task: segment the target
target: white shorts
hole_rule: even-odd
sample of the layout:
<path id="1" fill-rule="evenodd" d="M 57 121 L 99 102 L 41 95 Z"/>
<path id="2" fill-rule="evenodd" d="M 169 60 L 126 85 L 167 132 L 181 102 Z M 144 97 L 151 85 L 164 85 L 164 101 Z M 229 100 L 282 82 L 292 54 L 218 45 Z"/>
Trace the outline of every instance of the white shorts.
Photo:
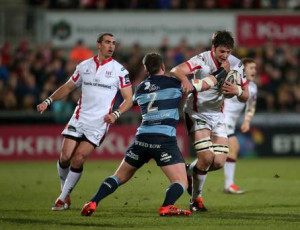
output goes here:
<path id="1" fill-rule="evenodd" d="M 228 116 L 226 113 L 225 117 L 225 121 L 227 132 L 228 137 L 235 135 L 236 124 L 238 119 L 238 117 L 232 116 Z"/>
<path id="2" fill-rule="evenodd" d="M 188 113 L 184 113 L 186 114 L 185 119 L 186 125 L 189 133 L 191 133 L 198 130 L 207 129 L 211 130 L 212 134 L 212 135 L 220 137 L 226 137 L 227 139 L 227 135 L 226 126 L 224 122 L 224 117 L 222 113 L 210 114 L 204 114 Z"/>
<path id="3" fill-rule="evenodd" d="M 104 126 L 100 128 L 96 128 L 89 125 L 87 125 L 77 120 L 76 118 L 72 117 L 67 125 L 63 131 L 62 134 L 63 135 L 71 136 L 77 138 L 82 138 L 84 137 L 90 142 L 97 146 L 100 146 L 108 129 L 108 125 L 102 125 Z"/>

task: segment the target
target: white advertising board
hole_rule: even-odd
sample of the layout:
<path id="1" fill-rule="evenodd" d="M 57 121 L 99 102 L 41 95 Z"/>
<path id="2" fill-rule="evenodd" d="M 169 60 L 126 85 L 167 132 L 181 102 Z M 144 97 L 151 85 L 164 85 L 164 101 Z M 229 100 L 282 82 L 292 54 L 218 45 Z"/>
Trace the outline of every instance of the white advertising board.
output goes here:
<path id="1" fill-rule="evenodd" d="M 217 30 L 225 30 L 234 31 L 235 27 L 235 14 L 225 13 L 182 12 L 115 12 L 47 12 L 45 16 L 44 40 L 52 41 L 56 46 L 64 46 L 69 47 L 74 45 L 78 39 L 83 39 L 86 44 L 90 46 L 94 46 L 99 33 L 104 32 L 110 32 L 114 34 L 119 42 L 125 45 L 130 45 L 134 43 L 138 43 L 144 46 L 156 46 L 160 44 L 164 37 L 168 37 L 171 45 L 177 45 L 182 38 L 186 38 L 191 45 L 202 43 L 206 44 L 210 39 L 213 32 Z"/>

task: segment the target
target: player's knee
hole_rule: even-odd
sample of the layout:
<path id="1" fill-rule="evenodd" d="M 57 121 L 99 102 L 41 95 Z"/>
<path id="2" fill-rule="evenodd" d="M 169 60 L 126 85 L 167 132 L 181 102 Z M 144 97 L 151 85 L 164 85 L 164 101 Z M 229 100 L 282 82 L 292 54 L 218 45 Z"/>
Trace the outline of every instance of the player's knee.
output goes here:
<path id="1" fill-rule="evenodd" d="M 213 161 L 214 157 L 211 140 L 208 136 L 207 138 L 204 138 L 195 142 L 194 145 L 195 150 L 197 153 L 198 162 L 197 163 L 198 168 L 204 168 L 202 169 L 209 167 Z"/>
<path id="2" fill-rule="evenodd" d="M 73 166 L 77 168 L 82 167 L 87 158 L 87 156 L 86 155 L 79 152 L 76 152 L 76 153 L 72 159 L 72 164 L 71 162 L 72 166 Z"/>

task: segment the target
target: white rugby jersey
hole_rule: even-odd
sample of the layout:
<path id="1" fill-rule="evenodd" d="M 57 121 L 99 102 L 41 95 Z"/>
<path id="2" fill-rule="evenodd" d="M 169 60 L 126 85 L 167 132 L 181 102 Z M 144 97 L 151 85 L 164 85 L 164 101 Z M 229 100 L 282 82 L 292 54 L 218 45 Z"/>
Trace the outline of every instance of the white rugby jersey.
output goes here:
<path id="1" fill-rule="evenodd" d="M 112 58 L 106 60 L 100 64 L 97 56 L 95 56 L 82 62 L 76 67 L 74 74 L 68 79 L 79 88 L 81 89 L 81 96 L 76 107 L 72 119 L 74 117 L 88 127 L 99 128 L 105 124 L 104 120 L 104 116 L 110 112 L 114 103 L 116 94 L 119 89 L 130 87 L 131 83 L 128 74 L 128 72 L 122 65 Z"/>
<path id="2" fill-rule="evenodd" d="M 244 109 L 246 105 L 250 105 L 253 101 L 256 101 L 257 95 L 257 85 L 252 81 L 250 81 L 248 86 L 249 92 L 249 97 L 247 102 L 245 103 L 239 102 L 236 96 L 235 96 L 231 98 L 226 98 L 224 101 L 224 106 L 223 111 L 225 118 L 225 123 L 229 125 L 235 126 L 238 119 L 238 118 Z"/>
<path id="3" fill-rule="evenodd" d="M 216 86 L 215 86 L 206 91 L 196 93 L 198 94 L 189 96 L 184 109 L 186 113 L 187 112 L 192 113 L 190 112 L 205 113 L 217 113 L 221 112 L 224 97 L 220 89 Z M 190 70 L 194 74 L 194 78 L 202 79 L 213 72 L 217 70 L 220 66 L 214 58 L 212 51 L 207 51 L 193 57 L 186 62 Z M 242 85 L 243 86 L 248 83 L 244 72 L 244 67 L 240 60 L 231 54 L 228 58 L 230 65 L 230 70 L 236 70 L 240 73 Z"/>

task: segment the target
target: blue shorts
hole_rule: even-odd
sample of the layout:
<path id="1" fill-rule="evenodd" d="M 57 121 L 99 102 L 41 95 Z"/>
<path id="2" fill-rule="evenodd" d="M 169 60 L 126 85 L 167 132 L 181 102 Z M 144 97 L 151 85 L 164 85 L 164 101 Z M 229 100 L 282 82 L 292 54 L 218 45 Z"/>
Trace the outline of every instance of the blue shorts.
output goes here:
<path id="1" fill-rule="evenodd" d="M 149 161 L 152 157 L 156 162 L 159 167 L 163 166 L 172 165 L 178 163 L 183 163 L 185 162 L 179 149 L 177 143 L 176 137 L 171 137 L 164 135 L 154 135 L 140 134 L 142 135 L 137 135 L 135 139 L 131 145 L 126 152 L 124 158 L 126 162 L 134 167 L 139 168 Z"/>

